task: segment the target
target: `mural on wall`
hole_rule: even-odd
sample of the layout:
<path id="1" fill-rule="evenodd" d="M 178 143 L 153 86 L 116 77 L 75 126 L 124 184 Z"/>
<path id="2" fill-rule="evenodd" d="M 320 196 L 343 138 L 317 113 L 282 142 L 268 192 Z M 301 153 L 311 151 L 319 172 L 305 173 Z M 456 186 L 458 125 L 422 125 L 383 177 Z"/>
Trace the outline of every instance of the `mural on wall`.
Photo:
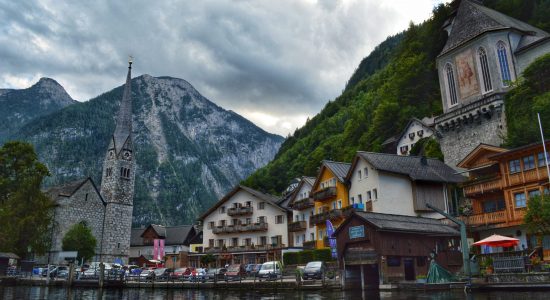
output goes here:
<path id="1" fill-rule="evenodd" d="M 474 72 L 475 68 L 474 66 L 473 51 L 469 49 L 457 55 L 455 59 L 457 68 L 458 75 L 459 91 L 462 99 L 479 93 L 479 86 L 477 78 Z"/>

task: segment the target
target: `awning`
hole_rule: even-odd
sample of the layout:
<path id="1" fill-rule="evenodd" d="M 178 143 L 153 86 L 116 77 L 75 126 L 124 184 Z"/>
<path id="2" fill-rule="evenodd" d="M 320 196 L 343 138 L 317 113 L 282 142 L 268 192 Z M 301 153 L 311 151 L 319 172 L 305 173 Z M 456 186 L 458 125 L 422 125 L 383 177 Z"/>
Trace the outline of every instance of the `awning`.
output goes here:
<path id="1" fill-rule="evenodd" d="M 517 246 L 519 243 L 519 239 L 503 236 L 494 234 L 489 237 L 481 240 L 477 242 L 473 243 L 473 245 L 478 246 L 487 245 L 485 246 L 496 247 L 510 247 Z"/>

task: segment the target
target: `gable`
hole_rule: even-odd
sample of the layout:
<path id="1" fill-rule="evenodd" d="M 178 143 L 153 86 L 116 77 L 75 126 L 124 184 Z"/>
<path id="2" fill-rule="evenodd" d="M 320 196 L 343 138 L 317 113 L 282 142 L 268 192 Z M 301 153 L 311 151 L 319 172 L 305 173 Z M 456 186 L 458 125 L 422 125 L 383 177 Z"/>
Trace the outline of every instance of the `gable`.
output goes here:
<path id="1" fill-rule="evenodd" d="M 329 179 L 334 178 L 336 177 L 332 171 L 323 164 L 321 167 L 320 171 L 313 186 L 312 187 L 312 191 L 320 189 L 320 184 L 325 181 Z"/>
<path id="2" fill-rule="evenodd" d="M 507 149 L 485 144 L 480 144 L 473 150 L 461 161 L 457 165 L 457 167 L 465 169 L 471 169 L 478 168 L 491 165 L 497 163 L 491 156 L 499 153 L 506 152 Z"/>

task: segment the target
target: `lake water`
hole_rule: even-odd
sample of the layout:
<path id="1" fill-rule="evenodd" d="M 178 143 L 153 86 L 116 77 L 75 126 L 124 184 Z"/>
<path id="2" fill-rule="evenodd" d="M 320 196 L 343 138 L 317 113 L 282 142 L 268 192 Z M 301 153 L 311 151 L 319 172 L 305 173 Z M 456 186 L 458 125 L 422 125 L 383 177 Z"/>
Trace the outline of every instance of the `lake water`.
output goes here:
<path id="1" fill-rule="evenodd" d="M 179 300 L 218 300 L 256 299 L 263 300 L 286 300 L 297 299 L 301 300 L 340 299 L 397 299 L 408 300 L 421 299 L 425 300 L 430 299 L 438 300 L 451 299 L 485 299 L 498 300 L 502 299 L 535 300 L 550 300 L 550 292 L 546 291 L 490 292 L 477 292 L 465 295 L 462 291 L 424 292 L 408 292 L 404 291 L 398 292 L 368 292 L 362 293 L 358 291 L 326 292 L 304 291 L 284 291 L 276 292 L 209 290 L 171 289 L 104 289 L 103 291 L 96 289 L 76 288 L 70 289 L 55 287 L 41 287 L 19 286 L 17 287 L 0 287 L 0 299 L 30 299 L 34 300 L 41 299 L 76 299 L 91 300 L 124 299 L 135 300 L 149 299 L 154 300 L 158 299 Z"/>

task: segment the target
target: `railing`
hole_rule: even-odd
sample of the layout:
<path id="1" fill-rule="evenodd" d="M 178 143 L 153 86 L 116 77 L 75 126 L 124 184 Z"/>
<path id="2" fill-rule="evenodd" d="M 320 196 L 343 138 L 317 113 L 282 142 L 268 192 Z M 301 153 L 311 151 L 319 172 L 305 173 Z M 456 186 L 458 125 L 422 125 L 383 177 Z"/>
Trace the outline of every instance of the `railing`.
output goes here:
<path id="1" fill-rule="evenodd" d="M 252 224 L 248 224 L 234 225 L 224 226 L 222 227 L 220 226 L 212 228 L 214 234 L 234 233 L 239 232 L 263 231 L 267 231 L 268 227 L 268 223 L 256 223 Z"/>
<path id="2" fill-rule="evenodd" d="M 321 224 L 325 222 L 327 220 L 333 220 L 341 218 L 344 216 L 341 209 L 335 209 L 329 211 L 316 214 L 310 217 L 310 224 Z"/>
<path id="3" fill-rule="evenodd" d="M 315 249 L 316 241 L 314 240 L 313 241 L 309 241 L 303 242 L 303 245 L 302 243 L 304 249 Z"/>
<path id="4" fill-rule="evenodd" d="M 502 189 L 501 178 L 497 177 L 498 178 L 493 178 L 481 181 L 475 181 L 470 183 L 466 183 L 463 189 L 466 196 L 470 196 L 477 195 L 489 192 L 497 191 Z"/>
<path id="5" fill-rule="evenodd" d="M 356 208 L 353 206 L 348 206 L 342 209 L 342 213 L 346 218 L 350 216 L 355 210 L 356 212 Z"/>
<path id="6" fill-rule="evenodd" d="M 301 210 L 313 207 L 314 206 L 314 202 L 313 199 L 312 199 L 308 197 L 308 198 L 299 199 L 293 203 L 292 208 L 296 210 Z"/>
<path id="7" fill-rule="evenodd" d="M 297 222 L 290 223 L 289 226 L 289 230 L 290 232 L 294 232 L 306 230 L 307 226 L 307 222 L 305 221 L 295 221 Z"/>
<path id="8" fill-rule="evenodd" d="M 523 184 L 537 181 L 547 179 L 548 177 L 547 173 L 545 168 L 533 168 L 535 169 L 525 170 L 521 172 L 515 173 L 513 173 L 508 175 L 508 179 L 509 183 L 511 186 L 519 184 Z"/>
<path id="9" fill-rule="evenodd" d="M 243 207 L 237 207 L 229 208 L 227 212 L 227 213 L 229 216 L 246 215 L 251 215 L 253 212 L 253 207 L 251 206 L 245 206 Z"/>
<path id="10" fill-rule="evenodd" d="M 490 213 L 484 213 L 465 217 L 461 217 L 467 224 L 468 225 L 486 225 L 491 224 L 506 223 L 507 221 L 506 210 L 501 210 L 503 211 L 499 211 Z"/>
<path id="11" fill-rule="evenodd" d="M 313 197 L 315 201 L 319 201 L 324 200 L 329 198 L 334 197 L 337 195 L 336 187 L 329 187 L 313 192 Z"/>

